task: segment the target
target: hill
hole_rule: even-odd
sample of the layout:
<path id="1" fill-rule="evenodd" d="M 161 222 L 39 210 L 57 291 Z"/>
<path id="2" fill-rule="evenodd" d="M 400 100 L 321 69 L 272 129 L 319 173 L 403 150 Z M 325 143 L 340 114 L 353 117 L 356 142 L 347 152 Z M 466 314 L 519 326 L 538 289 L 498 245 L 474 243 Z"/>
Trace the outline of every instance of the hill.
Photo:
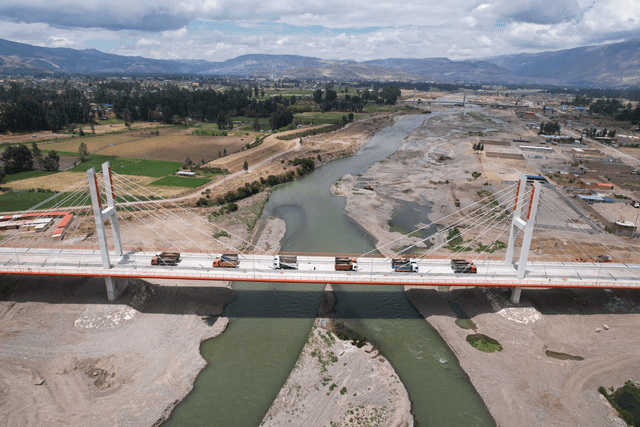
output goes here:
<path id="1" fill-rule="evenodd" d="M 311 57 L 288 55 L 250 54 L 220 62 L 213 62 L 202 60 L 166 60 L 108 54 L 94 49 L 82 50 L 40 47 L 0 39 L 0 74 L 77 73 L 113 73 L 192 74 L 251 77 L 317 79 L 396 81 L 421 81 L 520 84 L 534 84 L 622 87 L 640 86 L 640 72 L 636 65 L 640 60 L 640 40 L 636 40 L 599 46 L 589 46 L 550 52 L 507 55 L 475 60 L 453 61 L 447 58 L 392 58 L 358 62 L 350 60 L 327 60 Z"/>
<path id="2" fill-rule="evenodd" d="M 484 60 L 504 68 L 518 75 L 539 78 L 553 78 L 568 84 L 583 86 L 608 86 L 617 87 L 640 86 L 640 74 L 638 66 L 640 59 L 640 39 L 598 46 L 587 46 L 570 49 L 530 54 L 521 54 L 498 56 Z"/>

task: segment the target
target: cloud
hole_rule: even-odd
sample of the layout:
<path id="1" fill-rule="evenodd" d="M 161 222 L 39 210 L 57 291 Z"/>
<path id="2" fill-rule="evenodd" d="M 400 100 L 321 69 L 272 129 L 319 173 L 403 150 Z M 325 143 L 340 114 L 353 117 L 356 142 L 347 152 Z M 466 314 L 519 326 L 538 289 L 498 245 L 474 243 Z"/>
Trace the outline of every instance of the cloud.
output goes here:
<path id="1" fill-rule="evenodd" d="M 498 23 L 521 23 L 544 24 L 557 24 L 574 20 L 580 15 L 581 9 L 578 0 L 557 0 L 553 1 L 543 0 L 499 0 L 494 2 L 481 4 L 472 11 L 477 16 Z"/>
<path id="2" fill-rule="evenodd" d="M 513 53 L 561 49 L 640 37 L 640 2 L 619 0 L 560 0 L 553 3 L 540 0 L 487 0 L 480 4 L 475 0 L 398 3 L 376 0 L 365 3 L 353 0 L 328 0 L 324 2 L 305 0 L 247 0 L 239 3 L 235 0 L 124 1 L 64 0 L 55 3 L 38 0 L 4 0 L 0 12 L 0 38 L 42 46 L 62 46 L 80 49 L 93 48 L 110 53 L 172 59 L 202 59 L 220 61 L 251 53 L 288 54 L 311 56 L 327 59 L 347 59 L 364 60 L 394 57 L 448 57 L 452 59 L 466 59 Z"/>

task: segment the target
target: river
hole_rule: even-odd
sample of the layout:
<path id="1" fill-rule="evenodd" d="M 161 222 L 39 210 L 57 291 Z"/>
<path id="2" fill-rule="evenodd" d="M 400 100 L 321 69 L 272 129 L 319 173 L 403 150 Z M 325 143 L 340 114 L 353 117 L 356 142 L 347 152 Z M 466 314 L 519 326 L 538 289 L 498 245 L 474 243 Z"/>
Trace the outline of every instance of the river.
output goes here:
<path id="1" fill-rule="evenodd" d="M 323 285 L 262 284 L 237 282 L 233 284 L 235 299 L 225 309 L 224 315 L 231 319 L 230 325 L 221 336 L 202 343 L 201 352 L 208 363 L 195 382 L 193 391 L 174 410 L 164 426 L 257 426 L 275 398 L 295 363 L 310 331 L 322 297 Z M 416 425 L 427 426 L 490 426 L 494 424 L 482 401 L 458 365 L 457 359 L 434 329 L 423 319 L 407 299 L 402 287 L 344 286 L 334 286 L 336 293 L 336 317 L 376 345 L 398 373 L 409 393 Z M 344 212 L 346 198 L 333 196 L 330 192 L 331 185 L 346 173 L 358 174 L 397 151 L 405 137 L 426 120 L 449 111 L 427 115 L 406 116 L 376 134 L 353 156 L 333 161 L 317 169 L 307 177 L 277 187 L 272 193 L 263 213 L 263 218 L 278 217 L 286 220 L 287 230 L 282 242 L 282 250 L 289 252 L 361 253 L 374 249 L 374 240 Z"/>

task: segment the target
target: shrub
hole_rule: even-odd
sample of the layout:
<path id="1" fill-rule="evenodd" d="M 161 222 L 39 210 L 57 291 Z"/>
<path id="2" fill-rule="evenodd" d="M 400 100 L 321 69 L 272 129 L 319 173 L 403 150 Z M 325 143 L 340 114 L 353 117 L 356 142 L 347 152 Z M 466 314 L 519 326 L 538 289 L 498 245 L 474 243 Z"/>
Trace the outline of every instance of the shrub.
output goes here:
<path id="1" fill-rule="evenodd" d="M 203 197 L 200 197 L 196 203 L 197 208 L 198 207 L 202 207 L 203 206 L 205 207 L 209 205 L 209 200 Z"/>
<path id="2" fill-rule="evenodd" d="M 232 202 L 227 205 L 227 210 L 228 208 L 229 212 L 234 212 L 238 210 L 238 205 L 236 203 Z"/>
<path id="3" fill-rule="evenodd" d="M 232 190 L 230 191 L 228 191 L 224 196 L 224 200 L 227 202 L 232 202 L 237 200 L 237 196 L 235 192 Z"/>

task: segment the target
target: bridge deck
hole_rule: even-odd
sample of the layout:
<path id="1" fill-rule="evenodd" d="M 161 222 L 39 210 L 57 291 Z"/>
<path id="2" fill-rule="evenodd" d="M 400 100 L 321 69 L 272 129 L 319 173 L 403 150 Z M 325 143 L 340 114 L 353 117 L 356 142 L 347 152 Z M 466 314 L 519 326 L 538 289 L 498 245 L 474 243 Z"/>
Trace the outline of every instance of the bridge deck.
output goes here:
<path id="1" fill-rule="evenodd" d="M 181 253 L 181 261 L 175 266 L 151 266 L 152 254 L 139 252 L 117 256 L 110 254 L 112 269 L 102 269 L 100 252 L 96 250 L 48 250 L 42 249 L 0 248 L 0 274 L 53 275 L 134 278 L 152 278 L 202 280 L 349 284 L 471 286 L 569 287 L 640 288 L 640 265 L 615 263 L 529 262 L 525 279 L 516 280 L 514 266 L 506 265 L 501 261 L 476 261 L 478 274 L 454 274 L 447 260 L 418 260 L 419 273 L 393 272 L 391 262 L 376 258 L 358 258 L 358 271 L 334 271 L 334 257 L 318 256 L 298 256 L 299 270 L 273 270 L 273 257 L 268 255 L 240 255 L 239 268 L 212 268 L 213 257 L 209 254 Z"/>

